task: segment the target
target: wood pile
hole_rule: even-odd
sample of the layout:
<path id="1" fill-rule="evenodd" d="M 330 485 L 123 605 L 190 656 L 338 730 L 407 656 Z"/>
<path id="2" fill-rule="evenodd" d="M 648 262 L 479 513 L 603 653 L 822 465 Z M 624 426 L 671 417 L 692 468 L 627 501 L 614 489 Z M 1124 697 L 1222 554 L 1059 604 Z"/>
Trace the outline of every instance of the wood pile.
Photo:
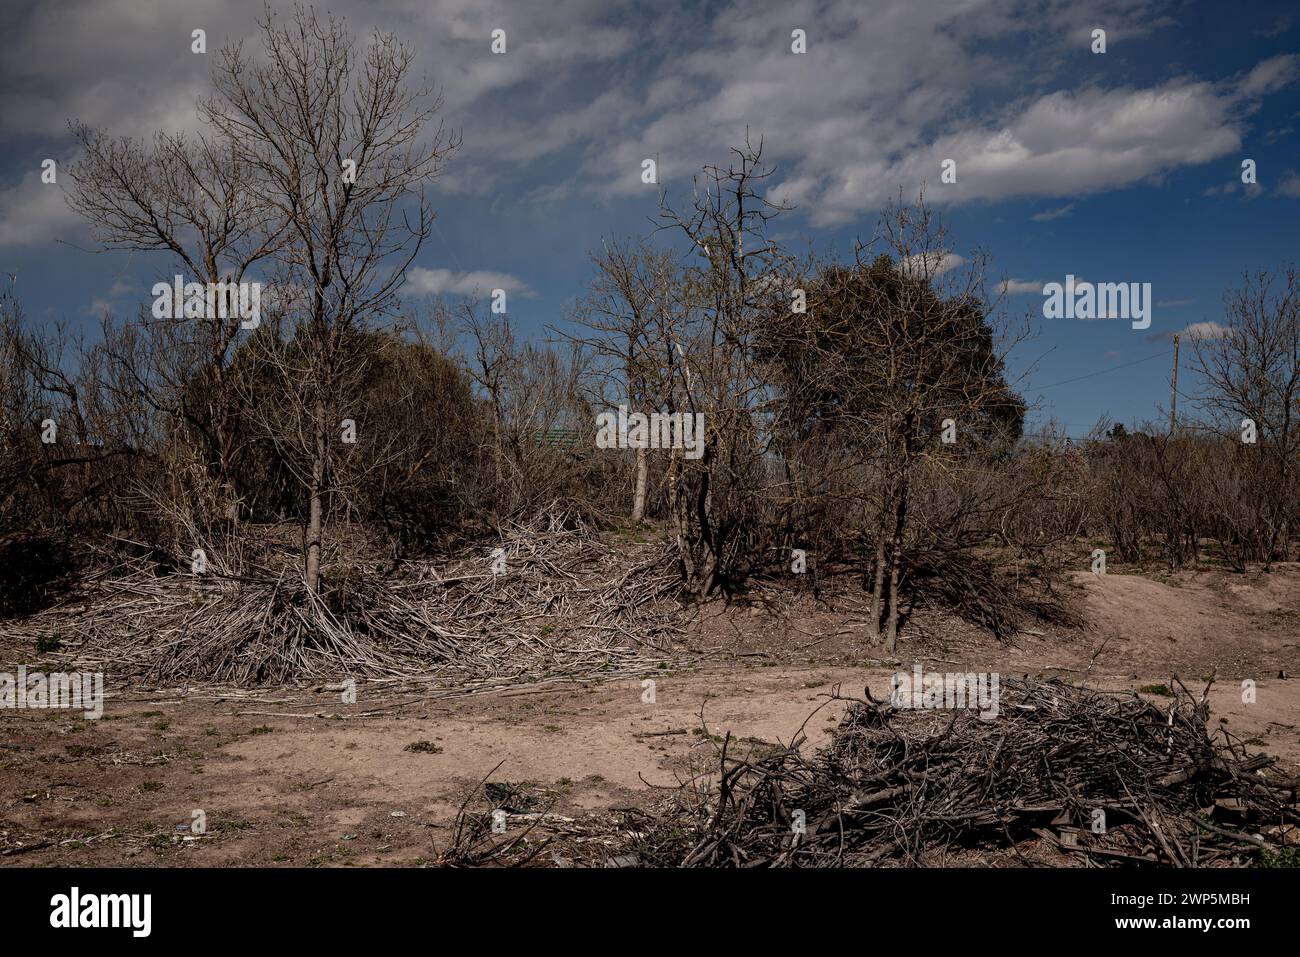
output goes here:
<path id="1" fill-rule="evenodd" d="M 1020 855 L 1033 843 L 1058 853 L 1056 863 L 1155 865 L 1193 867 L 1250 863 L 1293 848 L 1300 831 L 1296 781 L 1278 773 L 1270 756 L 1249 753 L 1241 741 L 1209 724 L 1208 687 L 1198 697 L 1178 683 L 1167 707 L 1128 692 L 1105 692 L 1056 680 L 1002 679 L 1000 715 L 983 721 L 975 710 L 905 710 L 869 698 L 851 703 L 827 746 L 811 755 L 802 754 L 803 739 L 759 755 L 738 756 L 729 735 L 721 744 L 718 767 L 708 780 L 692 779 L 665 810 L 639 822 L 632 848 L 643 862 L 665 866 L 799 867 L 939 864 L 970 848 L 999 848 Z"/>

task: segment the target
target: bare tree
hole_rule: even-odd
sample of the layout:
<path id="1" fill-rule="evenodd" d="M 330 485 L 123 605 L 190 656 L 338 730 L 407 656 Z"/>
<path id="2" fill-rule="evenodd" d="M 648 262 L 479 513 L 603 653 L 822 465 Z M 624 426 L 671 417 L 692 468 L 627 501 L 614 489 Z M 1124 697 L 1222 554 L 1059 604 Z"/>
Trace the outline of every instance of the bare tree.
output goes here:
<path id="1" fill-rule="evenodd" d="M 696 180 L 690 207 L 681 213 L 662 203 L 661 226 L 687 239 L 692 255 L 684 272 L 681 313 L 657 313 L 659 347 L 679 411 L 705 415 L 705 439 L 700 460 L 689 464 L 680 450 L 673 450 L 669 475 L 669 495 L 680 563 L 688 592 L 704 597 L 720 587 L 728 590 L 748 575 L 766 535 L 761 495 L 771 437 L 769 391 L 753 349 L 761 318 L 772 313 L 775 303 L 788 296 L 790 257 L 768 234 L 768 223 L 788 207 L 765 200 L 760 193 L 774 170 L 762 161 L 762 144 L 746 141 L 727 167 L 707 166 Z"/>
<path id="2" fill-rule="evenodd" d="M 684 287 L 674 252 L 654 249 L 644 242 L 606 244 L 601 254 L 592 256 L 596 273 L 585 296 L 580 299 L 571 319 L 591 332 L 580 337 L 566 336 L 569 340 L 590 349 L 596 360 L 593 372 L 600 404 L 626 399 L 633 409 L 644 412 L 664 410 L 672 389 L 669 374 L 673 361 L 672 343 L 660 341 L 659 333 L 670 325 L 664 318 L 685 314 L 681 298 Z M 650 469 L 650 452 L 644 446 L 637 448 L 631 518 L 639 522 L 645 515 Z"/>
<path id="3" fill-rule="evenodd" d="M 359 330 L 393 315 L 406 270 L 430 232 L 434 215 L 425 192 L 459 142 L 434 120 L 443 103 L 428 86 L 408 87 L 413 51 L 391 34 L 375 34 L 360 55 L 343 22 L 331 16 L 322 22 L 313 11 L 297 6 L 284 24 L 269 9 L 261 22 L 263 55 L 255 60 L 238 44 L 222 48 L 214 74 L 215 95 L 201 102 L 200 114 L 234 152 L 256 198 L 283 222 L 283 240 L 275 250 L 274 305 L 286 316 L 283 334 L 260 339 L 282 380 L 295 383 L 292 408 L 263 417 L 293 451 L 308 502 L 303 567 L 309 590 L 318 589 L 325 513 L 333 477 L 330 466 L 348 404 L 364 377 L 363 358 L 352 351 Z"/>
<path id="4" fill-rule="evenodd" d="M 1286 556 L 1293 535 L 1298 469 L 1300 465 L 1300 274 L 1292 267 L 1245 276 L 1241 285 L 1228 290 L 1225 296 L 1226 333 L 1219 337 L 1201 336 L 1193 339 L 1195 361 L 1206 388 L 1200 400 L 1230 440 L 1238 443 L 1243 437 L 1244 418 L 1254 425 L 1253 447 L 1248 450 L 1255 463 L 1244 477 L 1248 484 L 1244 490 L 1258 518 L 1252 523 L 1261 535 L 1254 557 L 1268 564 Z"/>
<path id="5" fill-rule="evenodd" d="M 508 316 L 486 313 L 477 297 L 463 299 L 456 313 L 469 350 L 464 362 L 486 408 L 492 428 L 490 453 L 495 481 L 484 497 L 502 516 L 550 504 L 557 499 L 585 499 L 587 504 L 606 498 L 604 485 L 588 472 L 592 462 L 586 440 L 592 420 L 591 406 L 580 385 L 589 375 L 586 352 L 580 348 L 560 351 L 547 344 L 519 343 Z"/>
<path id="6" fill-rule="evenodd" d="M 69 205 L 88 220 L 104 248 L 164 252 L 188 282 L 237 284 L 279 247 L 285 233 L 285 220 L 253 188 L 253 172 L 223 136 L 156 134 L 151 143 L 113 136 L 82 123 L 72 123 L 72 132 L 83 152 L 70 169 Z M 177 310 L 172 318 L 154 319 L 142 310 L 139 324 L 148 342 L 145 348 L 125 353 L 114 350 L 109 354 L 153 410 L 184 424 L 202 458 L 203 467 L 220 488 L 230 510 L 235 508 L 240 445 L 239 403 L 230 400 L 226 377 L 241 331 L 239 316 L 186 318 Z"/>

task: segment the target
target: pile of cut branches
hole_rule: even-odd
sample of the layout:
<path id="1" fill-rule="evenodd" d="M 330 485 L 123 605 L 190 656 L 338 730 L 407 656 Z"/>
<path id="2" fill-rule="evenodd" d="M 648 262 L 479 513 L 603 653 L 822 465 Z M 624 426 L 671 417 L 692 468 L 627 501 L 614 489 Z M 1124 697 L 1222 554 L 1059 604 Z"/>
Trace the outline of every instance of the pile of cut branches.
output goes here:
<path id="1" fill-rule="evenodd" d="M 1180 684 L 1166 709 L 1129 692 L 1104 692 L 1055 680 L 1002 679 L 999 716 L 984 721 L 976 710 L 912 710 L 870 700 L 852 701 L 828 746 L 807 757 L 800 752 L 805 738 L 759 756 L 735 757 L 729 735 L 720 746 L 720 767 L 706 779 L 693 781 L 661 811 L 642 823 L 633 848 L 642 861 L 663 866 L 841 866 L 934 864 L 958 849 L 1003 848 L 1019 855 L 1026 842 L 1042 841 L 1080 863 L 1194 866 L 1239 864 L 1280 851 L 1300 836 L 1296 780 L 1283 777 L 1269 756 L 1248 754 L 1243 744 L 1222 730 L 1209 732 L 1207 693 L 1195 697 Z"/>
<path id="2" fill-rule="evenodd" d="M 546 513 L 531 521 L 504 527 L 499 541 L 482 546 L 481 553 L 444 564 L 385 568 L 382 562 L 363 559 L 333 566 L 320 593 L 307 590 L 294 555 L 285 553 L 278 568 L 248 564 L 232 575 L 214 561 L 206 574 L 160 573 L 146 562 L 99 573 L 66 601 L 24 621 L 0 628 L 0 637 L 20 640 L 60 634 L 69 658 L 101 666 L 115 676 L 140 675 L 163 681 L 200 679 L 240 685 L 354 677 L 412 679 L 425 684 L 430 695 L 472 693 L 561 678 L 641 677 L 675 660 L 679 611 L 671 597 L 676 581 L 665 547 L 647 546 L 633 565 L 570 514 Z"/>

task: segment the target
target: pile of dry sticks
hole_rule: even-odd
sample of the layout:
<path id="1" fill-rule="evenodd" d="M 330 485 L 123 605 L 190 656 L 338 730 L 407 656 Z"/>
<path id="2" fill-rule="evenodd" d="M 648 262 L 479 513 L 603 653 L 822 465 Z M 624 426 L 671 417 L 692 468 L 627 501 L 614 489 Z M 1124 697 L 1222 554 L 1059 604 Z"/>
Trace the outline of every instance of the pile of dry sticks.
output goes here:
<path id="1" fill-rule="evenodd" d="M 440 565 L 411 566 L 387 575 L 379 562 L 352 563 L 345 582 L 317 594 L 306 589 L 295 557 L 286 553 L 278 570 L 262 567 L 242 568 L 239 574 L 161 575 L 145 564 L 101 572 L 61 604 L 0 632 L 0 638 L 59 637 L 68 655 L 81 664 L 95 663 L 114 675 L 138 674 L 156 680 L 205 680 L 236 685 L 359 678 L 400 678 L 420 681 L 431 692 L 475 693 L 556 678 L 611 678 L 644 676 L 675 660 L 679 613 L 671 595 L 677 581 L 665 549 L 647 546 L 633 567 L 573 516 L 549 513 L 525 524 L 512 525 L 479 555 Z"/>
<path id="2" fill-rule="evenodd" d="M 1252 755 L 1223 728 L 1210 732 L 1207 690 L 1197 697 L 1175 680 L 1174 698 L 1164 708 L 1130 692 L 1103 692 L 1058 680 L 1002 679 L 1000 716 L 982 721 L 975 710 L 902 710 L 868 699 L 850 704 L 829 745 L 808 757 L 801 753 L 802 734 L 788 747 L 740 758 L 727 737 L 720 747 L 720 766 L 705 780 L 691 780 L 663 811 L 637 821 L 631 848 L 644 863 L 663 866 L 839 866 L 936 864 L 964 848 L 1004 848 L 1016 854 L 1036 840 L 1079 864 L 1237 865 L 1280 852 L 1294 854 L 1300 827 L 1297 792 L 1300 782 L 1278 773 L 1270 756 Z"/>

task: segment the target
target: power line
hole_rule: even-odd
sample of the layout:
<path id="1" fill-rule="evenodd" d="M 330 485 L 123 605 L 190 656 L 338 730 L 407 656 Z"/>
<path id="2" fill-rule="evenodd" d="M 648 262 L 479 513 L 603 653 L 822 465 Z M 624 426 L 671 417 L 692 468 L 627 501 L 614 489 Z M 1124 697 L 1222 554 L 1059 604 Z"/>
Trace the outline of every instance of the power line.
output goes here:
<path id="1" fill-rule="evenodd" d="M 1095 377 L 1170 355 L 1174 350 L 1170 349 L 1131 362 L 1090 373 L 1040 387 L 1040 391 Z"/>

